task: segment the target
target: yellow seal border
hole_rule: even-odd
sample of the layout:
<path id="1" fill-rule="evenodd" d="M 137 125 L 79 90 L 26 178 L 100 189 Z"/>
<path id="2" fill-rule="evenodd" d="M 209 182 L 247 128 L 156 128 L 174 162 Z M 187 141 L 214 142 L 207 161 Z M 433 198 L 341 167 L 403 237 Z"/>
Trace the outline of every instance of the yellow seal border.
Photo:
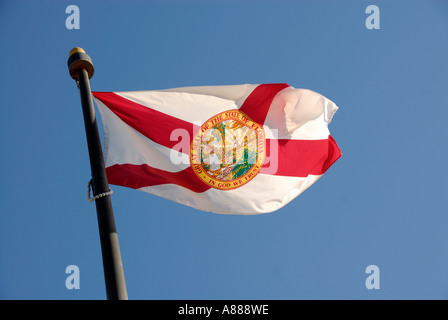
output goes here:
<path id="1" fill-rule="evenodd" d="M 190 148 L 190 164 L 195 174 L 205 183 L 211 187 L 222 190 L 232 190 L 240 187 L 252 180 L 259 172 L 263 164 L 265 156 L 265 136 L 263 126 L 255 122 L 244 113 L 236 109 L 222 112 L 205 121 L 198 132 L 192 140 Z M 255 132 L 257 139 L 257 159 L 250 169 L 243 175 L 236 179 L 225 181 L 220 180 L 210 176 L 204 169 L 201 162 L 201 148 L 203 135 L 210 129 L 214 128 L 217 124 L 227 120 L 233 120 L 238 122 L 251 129 Z"/>

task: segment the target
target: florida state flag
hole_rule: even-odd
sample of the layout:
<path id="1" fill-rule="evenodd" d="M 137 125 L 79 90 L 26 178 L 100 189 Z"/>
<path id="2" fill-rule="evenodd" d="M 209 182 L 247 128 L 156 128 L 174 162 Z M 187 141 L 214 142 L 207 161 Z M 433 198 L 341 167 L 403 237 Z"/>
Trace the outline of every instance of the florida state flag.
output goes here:
<path id="1" fill-rule="evenodd" d="M 337 108 L 334 103 L 316 92 L 304 89 L 296 89 L 286 84 L 273 84 L 191 87 L 154 91 L 114 92 L 93 92 L 104 125 L 104 152 L 108 183 L 137 189 L 205 211 L 235 214 L 257 214 L 275 211 L 288 203 L 319 179 L 342 154 L 327 128 Z"/>

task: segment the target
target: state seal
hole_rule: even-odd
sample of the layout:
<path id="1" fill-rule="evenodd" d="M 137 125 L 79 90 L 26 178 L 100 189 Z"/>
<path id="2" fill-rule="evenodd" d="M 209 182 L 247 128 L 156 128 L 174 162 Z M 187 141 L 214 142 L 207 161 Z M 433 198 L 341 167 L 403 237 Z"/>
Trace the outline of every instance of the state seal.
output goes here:
<path id="1" fill-rule="evenodd" d="M 263 127 L 249 118 L 246 114 L 238 110 L 230 110 L 218 114 L 206 121 L 192 140 L 190 152 L 190 162 L 194 172 L 202 181 L 211 187 L 223 190 L 229 190 L 237 188 L 247 183 L 255 177 L 259 172 L 264 160 L 265 154 L 265 137 Z"/>

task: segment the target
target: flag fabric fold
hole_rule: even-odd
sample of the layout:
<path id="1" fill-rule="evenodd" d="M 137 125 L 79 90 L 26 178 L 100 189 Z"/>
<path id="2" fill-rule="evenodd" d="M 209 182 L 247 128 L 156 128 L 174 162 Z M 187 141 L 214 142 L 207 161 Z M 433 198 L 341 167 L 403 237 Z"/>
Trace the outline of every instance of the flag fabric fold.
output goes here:
<path id="1" fill-rule="evenodd" d="M 107 92 L 93 92 L 94 99 L 100 112 L 104 129 L 104 151 L 106 170 L 109 183 L 141 190 L 204 211 L 233 214 L 258 214 L 278 210 L 299 195 L 322 176 L 342 154 L 327 128 L 338 108 L 332 101 L 311 90 L 297 89 L 285 84 L 268 84 L 254 85 L 242 85 L 190 87 L 153 91 Z"/>

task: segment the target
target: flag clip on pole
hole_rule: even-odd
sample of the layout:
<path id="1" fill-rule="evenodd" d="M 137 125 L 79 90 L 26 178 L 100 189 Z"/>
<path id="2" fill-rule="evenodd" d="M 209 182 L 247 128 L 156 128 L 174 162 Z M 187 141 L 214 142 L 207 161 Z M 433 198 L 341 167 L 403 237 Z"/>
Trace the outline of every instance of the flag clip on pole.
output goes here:
<path id="1" fill-rule="evenodd" d="M 68 65 L 70 75 L 77 83 L 80 93 L 82 107 L 87 141 L 92 177 L 92 183 L 94 195 L 105 194 L 107 195 L 95 199 L 101 246 L 104 273 L 106 290 L 108 300 L 126 300 L 128 299 L 120 251 L 112 207 L 109 188 L 107 179 L 99 134 L 95 114 L 89 80 L 94 75 L 94 68 L 91 59 L 83 49 L 76 47 L 71 50 L 69 54 Z"/>

